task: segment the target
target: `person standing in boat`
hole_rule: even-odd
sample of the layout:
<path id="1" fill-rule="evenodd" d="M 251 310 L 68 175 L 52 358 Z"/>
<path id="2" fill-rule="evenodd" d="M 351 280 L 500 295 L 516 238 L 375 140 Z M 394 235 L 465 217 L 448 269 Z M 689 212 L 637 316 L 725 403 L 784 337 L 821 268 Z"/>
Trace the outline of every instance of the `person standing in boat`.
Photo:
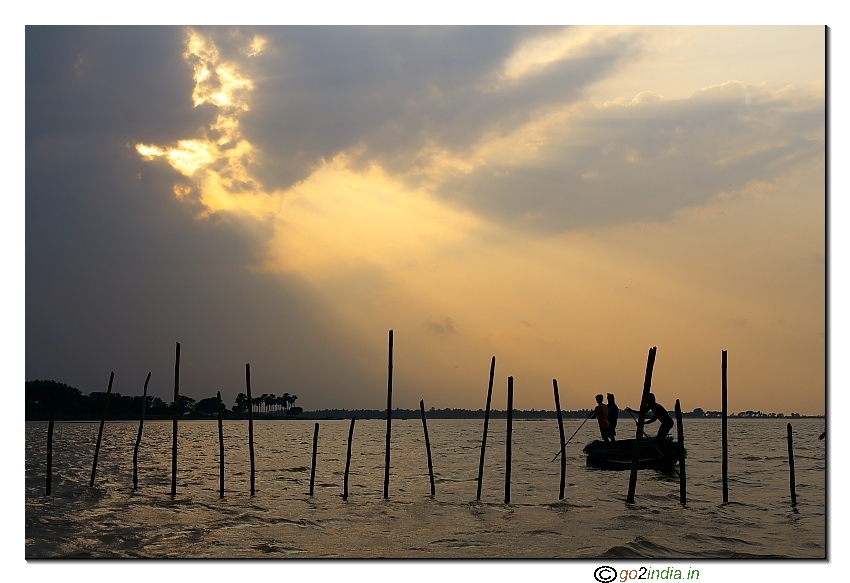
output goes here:
<path id="1" fill-rule="evenodd" d="M 611 393 L 607 393 L 607 413 L 609 426 L 608 429 L 608 436 L 613 443 L 615 441 L 616 429 L 618 418 L 619 409 L 615 402 L 615 396 Z"/>
<path id="2" fill-rule="evenodd" d="M 599 393 L 596 397 L 597 405 L 594 410 L 590 415 L 589 418 L 596 418 L 598 421 L 601 436 L 604 442 L 609 442 L 609 435 L 608 431 L 609 427 L 608 410 L 606 406 L 603 402 L 603 395 Z"/>
<path id="3" fill-rule="evenodd" d="M 662 405 L 657 402 L 654 394 L 648 392 L 647 397 L 647 409 L 652 412 L 653 416 L 645 421 L 646 424 L 652 423 L 659 420 L 661 424 L 656 437 L 657 446 L 662 446 L 665 438 L 673 426 L 673 421 L 666 409 Z M 627 411 L 635 413 L 637 412 L 627 407 Z"/>

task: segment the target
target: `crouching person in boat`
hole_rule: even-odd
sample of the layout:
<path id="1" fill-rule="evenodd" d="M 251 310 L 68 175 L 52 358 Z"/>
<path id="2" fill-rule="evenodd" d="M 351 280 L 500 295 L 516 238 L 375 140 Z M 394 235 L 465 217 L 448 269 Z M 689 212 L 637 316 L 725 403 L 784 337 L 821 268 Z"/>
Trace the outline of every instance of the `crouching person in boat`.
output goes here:
<path id="1" fill-rule="evenodd" d="M 654 394 L 648 392 L 647 397 L 647 409 L 653 413 L 652 417 L 645 420 L 647 424 L 652 423 L 659 420 L 661 424 L 656 437 L 656 441 L 659 448 L 663 446 L 664 440 L 673 426 L 673 421 L 666 409 L 656 401 Z M 633 409 L 627 408 L 628 411 L 635 412 Z"/>
<path id="2" fill-rule="evenodd" d="M 599 393 L 596 397 L 597 405 L 594 410 L 590 415 L 589 418 L 597 418 L 602 439 L 605 443 L 609 441 L 609 435 L 608 431 L 609 429 L 608 410 L 605 404 L 603 404 L 603 395 Z"/>

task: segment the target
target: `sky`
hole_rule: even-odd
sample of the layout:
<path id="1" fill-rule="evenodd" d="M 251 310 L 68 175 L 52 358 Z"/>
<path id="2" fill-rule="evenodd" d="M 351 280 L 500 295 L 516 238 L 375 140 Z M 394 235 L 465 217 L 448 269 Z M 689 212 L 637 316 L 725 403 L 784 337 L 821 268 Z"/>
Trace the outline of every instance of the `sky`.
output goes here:
<path id="1" fill-rule="evenodd" d="M 386 407 L 388 331 L 394 330 L 393 406 L 483 409 L 491 355 L 497 359 L 493 407 L 505 409 L 507 376 L 514 376 L 516 409 L 554 409 L 552 378 L 557 379 L 565 409 L 592 408 L 596 393 L 614 392 L 620 405 L 638 405 L 649 347 L 658 346 L 652 389 L 668 409 L 679 398 L 684 409 L 720 410 L 720 350 L 729 350 L 729 410 L 825 413 L 826 353 L 825 35 L 823 26 L 601 27 L 28 27 L 25 34 L 25 378 L 64 381 L 86 393 L 105 390 L 112 370 L 117 393 L 140 395 L 147 371 L 152 371 L 149 394 L 172 400 L 175 341 L 181 344 L 180 392 L 198 400 L 220 392 L 228 405 L 245 389 L 244 365 L 251 362 L 253 393 L 296 394 L 303 409 Z"/>

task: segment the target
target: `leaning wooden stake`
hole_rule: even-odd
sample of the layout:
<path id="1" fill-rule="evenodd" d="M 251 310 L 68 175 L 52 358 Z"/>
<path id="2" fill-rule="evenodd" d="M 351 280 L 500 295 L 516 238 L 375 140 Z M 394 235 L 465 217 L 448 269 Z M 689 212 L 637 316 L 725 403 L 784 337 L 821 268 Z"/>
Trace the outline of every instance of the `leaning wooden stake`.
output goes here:
<path id="1" fill-rule="evenodd" d="M 177 462 L 178 446 L 177 442 L 178 430 L 179 402 L 179 375 L 180 353 L 180 343 L 176 342 L 176 348 L 174 382 L 172 442 L 172 471 L 171 496 L 176 496 L 177 478 Z"/>
<path id="2" fill-rule="evenodd" d="M 54 415 L 51 413 L 49 420 L 47 442 L 47 460 L 46 483 L 46 495 L 49 496 L 52 494 L 52 448 L 54 424 Z"/>
<path id="3" fill-rule="evenodd" d="M 147 375 L 143 390 L 143 400 L 140 421 L 134 448 L 133 461 L 133 490 L 138 490 L 138 453 L 143 432 L 143 428 L 146 408 L 147 391 L 149 380 L 151 376 L 151 371 Z"/>
<path id="4" fill-rule="evenodd" d="M 99 451 L 101 443 L 105 420 L 107 413 L 109 401 L 113 384 L 114 372 L 111 372 L 106 396 L 102 413 L 96 445 L 90 482 L 90 487 L 94 486 L 95 477 Z"/>
<path id="5" fill-rule="evenodd" d="M 505 505 L 510 503 L 511 464 L 512 446 L 512 420 L 513 398 L 513 377 L 509 375 L 508 380 L 507 407 L 507 419 L 506 442 L 506 461 L 505 484 Z"/>
<path id="6" fill-rule="evenodd" d="M 642 449 L 642 439 L 644 431 L 647 403 L 647 397 L 650 392 L 653 368 L 656 356 L 656 346 L 649 349 L 644 386 L 641 400 L 636 432 L 635 444 L 629 482 L 629 487 L 626 501 L 630 504 L 634 503 L 637 475 Z"/>
<path id="7" fill-rule="evenodd" d="M 477 493 L 477 500 L 480 501 L 482 492 L 482 486 L 484 465 L 486 445 L 491 402 L 496 359 L 494 355 L 491 360 L 489 379 L 488 390 L 487 396 L 481 449 L 480 454 L 478 478 Z"/>
<path id="8" fill-rule="evenodd" d="M 389 330 L 388 367 L 388 395 L 387 400 L 386 429 L 385 463 L 384 486 L 384 491 L 383 495 L 386 500 L 389 496 L 390 466 L 391 423 L 392 401 L 392 389 L 393 349 L 393 331 Z"/>
<path id="9" fill-rule="evenodd" d="M 420 409 L 425 439 L 430 480 L 431 497 L 435 495 L 435 486 L 431 452 L 429 437 L 426 420 L 424 403 L 424 399 L 420 401 Z"/>
<path id="10" fill-rule="evenodd" d="M 356 418 L 352 417 L 348 437 L 347 453 L 344 477 L 344 484 L 343 501 L 347 500 L 348 496 L 349 475 L 352 447 L 353 432 Z"/>
<path id="11" fill-rule="evenodd" d="M 790 476 L 791 507 L 796 507 L 797 502 L 796 497 L 795 471 L 794 462 L 793 447 L 792 426 L 789 422 L 787 425 L 787 440 Z"/>
<path id="12" fill-rule="evenodd" d="M 220 463 L 220 498 L 223 498 L 225 494 L 225 455 L 223 437 L 223 420 L 222 401 L 220 392 L 217 392 L 218 406 L 218 424 Z"/>
<path id="13" fill-rule="evenodd" d="M 561 470 L 560 477 L 559 500 L 563 500 L 565 496 L 566 459 L 566 446 L 562 415 L 557 380 L 553 379 L 554 396 L 555 400 L 561 447 L 560 456 L 561 454 Z"/>
<path id="14" fill-rule="evenodd" d="M 246 362 L 246 376 L 247 398 L 249 406 L 248 412 L 249 414 L 249 446 L 250 468 L 250 494 L 255 496 L 255 463 L 254 450 L 253 427 L 253 404 L 251 391 L 250 370 L 250 364 Z"/>
<path id="15" fill-rule="evenodd" d="M 315 423 L 314 434 L 313 439 L 312 460 L 309 495 L 312 497 L 314 493 L 315 473 L 316 471 L 317 451 L 317 447 L 319 432 L 319 423 Z"/>
<path id="16" fill-rule="evenodd" d="M 727 351 L 722 349 L 722 417 L 721 421 L 722 441 L 722 503 L 728 503 L 728 431 L 727 416 L 728 412 L 727 391 Z"/>
<path id="17" fill-rule="evenodd" d="M 681 504 L 687 504 L 686 485 L 685 450 L 685 442 L 684 438 L 682 413 L 679 399 L 677 399 L 675 405 L 675 411 L 677 423 L 677 427 L 678 439 L 680 447 L 679 462 L 680 494 L 680 500 Z"/>

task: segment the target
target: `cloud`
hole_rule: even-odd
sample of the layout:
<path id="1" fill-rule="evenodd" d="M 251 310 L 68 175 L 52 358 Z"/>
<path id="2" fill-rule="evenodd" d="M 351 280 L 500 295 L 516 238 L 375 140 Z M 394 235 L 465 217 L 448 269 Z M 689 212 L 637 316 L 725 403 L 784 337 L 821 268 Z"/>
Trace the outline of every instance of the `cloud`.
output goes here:
<path id="1" fill-rule="evenodd" d="M 269 189 L 284 189 L 307 176 L 316 165 L 345 151 L 362 167 L 374 162 L 394 173 L 406 173 L 428 162 L 432 150 L 462 152 L 475 145 L 485 134 L 510 132 L 536 116 L 541 108 L 556 107 L 576 100 L 585 87 L 609 73 L 636 53 L 635 33 L 588 35 L 581 30 L 526 27 L 326 28 L 262 29 L 269 39 L 267 56 L 256 59 L 258 77 L 251 110 L 244 119 L 246 133 L 264 154 L 262 176 Z M 525 57 L 533 66 L 522 67 L 509 60 L 515 55 L 534 51 L 523 50 L 528 44 L 554 36 L 565 49 L 553 61 L 547 57 Z"/>
<path id="2" fill-rule="evenodd" d="M 666 100 L 649 93 L 638 94 L 632 101 L 601 105 L 581 104 L 524 127 L 503 138 L 480 145 L 484 162 L 467 171 L 449 172 L 436 189 L 446 200 L 459 201 L 481 215 L 537 234 L 633 222 L 664 222 L 680 209 L 703 205 L 722 193 L 739 190 L 752 181 L 774 181 L 793 167 L 824 158 L 823 88 L 785 88 L 774 92 L 762 87 L 744 87 L 735 81 L 697 91 L 688 99 Z"/>
<path id="3" fill-rule="evenodd" d="M 454 327 L 453 320 L 447 316 L 442 322 L 437 322 L 429 321 L 424 324 L 430 330 L 438 334 L 444 335 L 449 334 L 455 334 L 457 333 Z"/>

